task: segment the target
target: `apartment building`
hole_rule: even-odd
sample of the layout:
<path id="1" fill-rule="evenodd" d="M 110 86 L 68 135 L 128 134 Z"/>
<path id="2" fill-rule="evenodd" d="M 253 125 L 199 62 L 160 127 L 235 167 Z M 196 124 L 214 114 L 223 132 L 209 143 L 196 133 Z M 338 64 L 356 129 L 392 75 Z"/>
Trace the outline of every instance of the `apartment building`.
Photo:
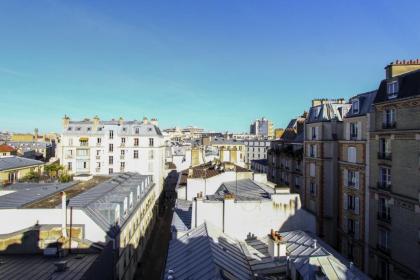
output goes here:
<path id="1" fill-rule="evenodd" d="M 244 140 L 245 150 L 246 148 L 245 157 L 245 162 L 247 167 L 251 167 L 251 162 L 254 160 L 260 160 L 267 159 L 267 152 L 270 147 L 271 140 L 270 140 L 262 138 L 260 139 L 248 139 Z"/>
<path id="2" fill-rule="evenodd" d="M 255 120 L 250 126 L 250 134 L 252 134 L 258 136 L 268 137 L 273 138 L 274 136 L 274 129 L 272 121 L 269 120 L 263 117 L 263 118 Z"/>
<path id="3" fill-rule="evenodd" d="M 371 116 L 371 125 L 369 151 L 370 162 L 369 231 L 369 274 L 379 279 L 420 279 L 420 273 L 420 121 L 420 60 L 413 61 L 397 61 L 388 65 L 386 69 L 386 78 L 380 83 Z"/>
<path id="4" fill-rule="evenodd" d="M 210 146 L 218 150 L 219 160 L 223 162 L 231 162 L 240 166 L 245 167 L 245 156 L 244 156 L 246 149 L 243 141 L 235 140 L 237 139 L 217 138 L 211 138 L 207 146 Z"/>
<path id="5" fill-rule="evenodd" d="M 305 189 L 304 193 L 305 207 L 317 216 L 317 234 L 332 246 L 337 247 L 338 205 L 338 178 L 337 174 L 338 164 L 338 141 L 341 137 L 343 133 L 343 118 L 349 109 L 350 105 L 345 103 L 344 99 L 335 99 L 331 100 L 323 99 L 317 99 L 312 101 L 312 106 L 306 119 L 304 131 L 304 167 Z"/>
<path id="6" fill-rule="evenodd" d="M 354 262 L 358 267 L 362 269 L 366 267 L 365 258 L 368 252 L 367 236 L 364 235 L 368 228 L 366 227 L 368 204 L 368 155 L 368 134 L 369 126 L 368 115 L 371 110 L 373 101 L 376 95 L 376 91 L 372 91 L 354 96 L 350 100 L 351 108 L 343 119 L 344 137 L 339 140 L 338 183 L 338 188 L 339 194 L 338 199 L 339 229 L 338 248 L 343 255 Z"/>
<path id="7" fill-rule="evenodd" d="M 272 141 L 270 149 L 268 153 L 268 180 L 279 185 L 285 185 L 289 187 L 292 193 L 299 193 L 304 206 L 304 198 L 305 192 L 304 192 L 303 161 L 303 147 L 304 125 L 306 114 L 303 115 L 290 121 L 283 134 L 280 140 Z"/>
<path id="8" fill-rule="evenodd" d="M 156 189 L 158 198 L 162 189 L 163 183 L 165 159 L 165 141 L 155 119 L 148 121 L 146 117 L 141 121 L 126 121 L 121 118 L 117 120 L 105 121 L 100 120 L 97 116 L 92 119 L 87 119 L 80 121 L 72 121 L 67 115 L 63 120 L 63 130 L 58 155 L 61 163 L 71 174 L 80 175 L 107 175 L 116 172 L 137 172 L 146 175 L 152 175 L 154 181 L 158 187 Z"/>

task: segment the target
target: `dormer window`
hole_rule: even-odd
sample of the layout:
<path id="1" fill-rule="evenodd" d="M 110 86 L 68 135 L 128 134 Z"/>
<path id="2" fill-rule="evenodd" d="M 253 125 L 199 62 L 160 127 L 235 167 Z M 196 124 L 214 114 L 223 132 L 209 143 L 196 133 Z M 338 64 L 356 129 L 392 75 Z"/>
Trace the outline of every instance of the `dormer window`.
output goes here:
<path id="1" fill-rule="evenodd" d="M 396 98 L 398 94 L 399 88 L 399 86 L 398 81 L 392 81 L 387 84 L 387 89 L 388 99 Z"/>
<path id="2" fill-rule="evenodd" d="M 354 114 L 358 114 L 359 112 L 359 100 L 357 99 L 355 100 L 353 100 L 352 103 L 352 113 Z"/>
<path id="3" fill-rule="evenodd" d="M 319 109 L 321 108 L 317 107 L 315 108 L 314 109 L 314 119 L 318 119 L 319 112 L 320 110 Z"/>
<path id="4" fill-rule="evenodd" d="M 76 127 L 76 129 L 77 131 L 81 131 L 81 127 Z"/>

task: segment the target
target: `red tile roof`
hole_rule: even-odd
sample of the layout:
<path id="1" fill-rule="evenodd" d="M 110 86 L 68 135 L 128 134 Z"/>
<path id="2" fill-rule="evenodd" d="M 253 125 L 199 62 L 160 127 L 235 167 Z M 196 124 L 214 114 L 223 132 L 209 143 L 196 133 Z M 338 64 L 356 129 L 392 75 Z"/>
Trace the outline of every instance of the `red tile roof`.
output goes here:
<path id="1" fill-rule="evenodd" d="M 0 152 L 12 152 L 16 151 L 16 149 L 8 145 L 4 144 L 2 145 L 0 145 Z"/>

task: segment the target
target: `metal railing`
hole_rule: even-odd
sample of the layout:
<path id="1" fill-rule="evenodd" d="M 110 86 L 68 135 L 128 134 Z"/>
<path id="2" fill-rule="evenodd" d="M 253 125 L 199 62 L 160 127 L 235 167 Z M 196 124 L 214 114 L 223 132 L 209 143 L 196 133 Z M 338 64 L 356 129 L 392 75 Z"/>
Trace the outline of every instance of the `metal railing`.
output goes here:
<path id="1" fill-rule="evenodd" d="M 378 152 L 378 159 L 388 160 L 392 160 L 392 153 L 386 152 Z"/>
<path id="2" fill-rule="evenodd" d="M 387 191 L 391 191 L 391 184 L 387 182 L 378 182 L 377 184 L 377 188 L 383 190 Z"/>
<path id="3" fill-rule="evenodd" d="M 385 129 L 392 129 L 396 128 L 396 123 L 395 121 L 393 122 L 385 122 L 382 124 L 382 128 Z"/>

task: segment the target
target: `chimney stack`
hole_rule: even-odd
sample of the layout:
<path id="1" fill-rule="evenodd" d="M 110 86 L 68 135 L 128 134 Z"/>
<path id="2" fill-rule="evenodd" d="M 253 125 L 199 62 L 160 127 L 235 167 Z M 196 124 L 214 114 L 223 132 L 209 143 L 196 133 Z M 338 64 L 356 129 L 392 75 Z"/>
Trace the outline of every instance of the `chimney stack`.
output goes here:
<path id="1" fill-rule="evenodd" d="M 63 190 L 61 193 L 62 201 L 62 213 L 63 217 L 62 224 L 62 233 L 63 237 L 67 238 L 67 199 L 66 194 Z"/>
<path id="2" fill-rule="evenodd" d="M 67 129 L 67 126 L 68 128 L 70 121 L 70 119 L 66 114 L 63 118 L 63 123 L 62 121 L 63 125 L 63 128 L 66 129 Z"/>
<path id="3" fill-rule="evenodd" d="M 269 235 L 268 244 L 268 249 L 269 253 L 272 258 L 286 257 L 287 254 L 286 241 L 284 241 L 282 236 L 277 232 L 272 229 Z"/>
<path id="4" fill-rule="evenodd" d="M 420 60 L 418 59 L 412 59 L 410 60 L 397 60 L 394 62 L 392 62 L 385 67 L 386 77 L 386 79 L 390 79 L 396 76 L 400 75 L 420 69 Z"/>

